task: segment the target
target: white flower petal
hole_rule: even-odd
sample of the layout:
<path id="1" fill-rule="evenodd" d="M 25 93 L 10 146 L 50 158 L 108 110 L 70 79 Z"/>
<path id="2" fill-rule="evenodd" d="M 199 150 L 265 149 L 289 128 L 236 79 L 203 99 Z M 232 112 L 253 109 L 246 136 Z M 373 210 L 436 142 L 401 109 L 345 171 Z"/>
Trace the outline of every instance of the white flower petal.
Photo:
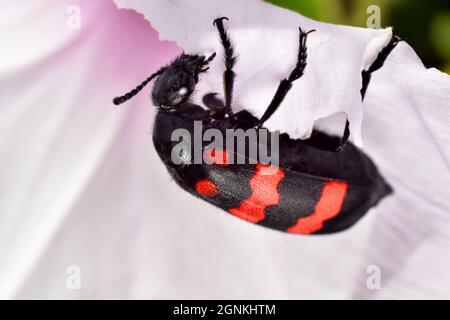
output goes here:
<path id="1" fill-rule="evenodd" d="M 0 64 L 1 100 L 0 119 L 0 165 L 0 249 L 2 260 L 0 267 L 0 297 L 9 298 L 17 294 L 53 242 L 66 220 L 74 214 L 80 214 L 79 204 L 101 169 L 108 163 L 111 150 L 125 136 L 129 141 L 116 155 L 123 154 L 117 164 L 121 163 L 127 148 L 133 147 L 133 142 L 148 139 L 144 145 L 151 145 L 147 125 L 140 138 L 129 134 L 138 118 L 150 123 L 149 99 L 143 94 L 130 104 L 141 105 L 141 108 L 116 108 L 112 103 L 112 98 L 138 83 L 136 79 L 144 79 L 161 64 L 166 63 L 180 51 L 172 44 L 159 42 L 155 33 L 144 20 L 138 20 L 134 12 L 120 11 L 110 2 L 80 1 L 81 17 L 81 30 L 71 30 L 66 27 L 68 3 L 48 1 L 43 3 L 17 5 L 2 9 L 1 16 L 9 17 L 0 29 L 1 39 L 15 39 L 3 51 L 3 58 Z M 82 264 L 85 259 L 79 257 L 62 265 L 58 273 L 65 274 L 67 266 L 74 264 Z M 106 188 L 98 191 L 101 203 L 116 194 Z M 121 179 L 111 174 L 112 186 Z M 96 211 L 91 208 L 84 211 L 94 215 Z M 59 283 L 58 287 L 65 288 L 65 281 Z"/>

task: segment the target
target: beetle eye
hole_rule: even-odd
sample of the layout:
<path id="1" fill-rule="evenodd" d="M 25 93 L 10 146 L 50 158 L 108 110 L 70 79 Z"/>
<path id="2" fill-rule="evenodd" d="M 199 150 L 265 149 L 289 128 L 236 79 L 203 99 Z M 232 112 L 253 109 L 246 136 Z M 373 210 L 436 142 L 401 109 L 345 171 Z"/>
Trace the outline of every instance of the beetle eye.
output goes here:
<path id="1" fill-rule="evenodd" d="M 178 94 L 182 96 L 185 96 L 183 95 L 187 94 L 188 90 L 186 87 L 182 87 L 178 90 Z"/>

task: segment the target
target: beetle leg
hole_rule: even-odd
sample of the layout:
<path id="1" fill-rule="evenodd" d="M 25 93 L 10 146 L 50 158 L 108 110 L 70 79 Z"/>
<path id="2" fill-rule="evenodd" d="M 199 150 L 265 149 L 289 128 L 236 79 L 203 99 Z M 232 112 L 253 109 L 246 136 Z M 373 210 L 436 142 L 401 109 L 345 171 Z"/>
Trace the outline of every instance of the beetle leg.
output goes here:
<path id="1" fill-rule="evenodd" d="M 260 127 L 267 121 L 278 108 L 281 104 L 289 90 L 291 89 L 293 82 L 301 77 L 304 73 L 306 65 L 307 55 L 307 51 L 306 42 L 308 34 L 316 30 L 312 30 L 305 32 L 299 27 L 299 47 L 296 66 L 295 67 L 290 74 L 288 78 L 281 80 L 277 90 L 268 107 L 263 115 L 258 122 L 256 126 Z"/>
<path id="2" fill-rule="evenodd" d="M 403 40 L 399 37 L 393 34 L 391 39 L 389 43 L 382 49 L 375 60 L 367 70 L 363 70 L 361 74 L 362 76 L 362 86 L 360 91 L 361 93 L 361 98 L 363 101 L 371 78 L 371 74 L 381 68 L 386 60 L 388 56 L 391 52 L 397 45 L 397 44 Z"/>
<path id="3" fill-rule="evenodd" d="M 362 80 L 362 86 L 360 91 L 361 95 L 361 99 L 363 102 L 371 78 L 371 74 L 381 68 L 391 52 L 397 45 L 402 39 L 397 36 L 393 34 L 393 35 L 390 41 L 380 52 L 375 60 L 368 69 L 361 72 Z M 341 151 L 344 146 L 348 140 L 350 134 L 349 127 L 349 122 L 347 119 L 345 126 L 343 134 L 340 139 L 335 137 L 328 137 L 331 139 L 325 139 L 322 137 L 319 139 L 313 136 L 303 142 L 316 148 L 328 151 L 336 152 Z"/>
<path id="4" fill-rule="evenodd" d="M 232 115 L 232 111 L 231 106 L 235 75 L 233 68 L 237 58 L 234 54 L 234 49 L 230 41 L 230 39 L 223 25 L 223 20 L 229 20 L 225 17 L 221 17 L 214 20 L 213 24 L 217 27 L 219 34 L 221 42 L 224 48 L 224 52 L 225 64 L 226 69 L 223 74 L 224 82 L 225 109 L 225 111 L 228 116 Z"/>

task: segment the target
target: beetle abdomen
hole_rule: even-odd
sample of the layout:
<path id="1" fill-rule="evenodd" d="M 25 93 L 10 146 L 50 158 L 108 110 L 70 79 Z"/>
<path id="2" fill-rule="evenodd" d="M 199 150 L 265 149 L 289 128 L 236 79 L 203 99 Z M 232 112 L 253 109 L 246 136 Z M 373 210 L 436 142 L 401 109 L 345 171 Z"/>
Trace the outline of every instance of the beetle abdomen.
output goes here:
<path id="1" fill-rule="evenodd" d="M 367 213 L 370 208 L 377 204 L 379 200 L 391 192 L 389 187 L 378 173 L 374 172 L 377 176 L 369 181 L 350 182 L 336 179 L 319 177 L 282 168 L 272 167 L 261 163 L 253 164 L 227 164 L 223 162 L 209 165 L 193 165 L 183 168 L 184 177 L 195 177 L 176 181 L 187 191 L 245 221 L 281 231 L 300 234 L 329 233 L 340 231 L 349 228 Z M 264 169 L 272 169 L 269 175 Z"/>

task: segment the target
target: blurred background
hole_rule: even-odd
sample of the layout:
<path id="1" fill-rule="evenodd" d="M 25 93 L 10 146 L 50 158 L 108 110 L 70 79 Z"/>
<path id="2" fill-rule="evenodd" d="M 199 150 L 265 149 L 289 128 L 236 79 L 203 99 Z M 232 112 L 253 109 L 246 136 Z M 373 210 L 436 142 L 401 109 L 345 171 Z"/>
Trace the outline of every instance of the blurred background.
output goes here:
<path id="1" fill-rule="evenodd" d="M 435 67 L 450 74 L 450 0 L 430 0 L 426 1 L 408 0 L 337 0 L 333 1 L 325 0 L 266 0 L 269 2 L 298 12 L 313 19 L 325 22 L 363 27 L 367 26 L 367 19 L 369 15 L 366 11 L 370 5 L 378 5 L 381 10 L 381 27 L 394 26 L 396 34 L 408 42 L 415 50 L 427 67 Z"/>

